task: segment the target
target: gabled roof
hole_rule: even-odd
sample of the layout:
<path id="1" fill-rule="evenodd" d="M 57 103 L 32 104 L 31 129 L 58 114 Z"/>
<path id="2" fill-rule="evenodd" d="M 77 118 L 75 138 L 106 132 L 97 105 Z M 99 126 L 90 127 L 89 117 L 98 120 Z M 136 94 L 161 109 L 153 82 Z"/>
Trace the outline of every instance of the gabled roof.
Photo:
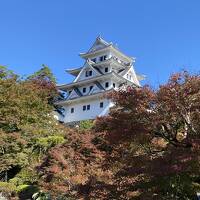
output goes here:
<path id="1" fill-rule="evenodd" d="M 79 97 L 83 96 L 81 95 L 83 94 L 79 93 L 81 91 L 77 92 L 77 89 L 79 88 L 74 88 L 67 98 L 68 99 L 73 99 Z"/>
<path id="2" fill-rule="evenodd" d="M 131 67 L 128 67 L 122 70 L 121 69 L 119 73 L 122 77 L 123 76 L 129 71 Z"/>
<path id="3" fill-rule="evenodd" d="M 121 70 L 123 70 L 128 67 L 129 67 L 128 64 L 126 66 L 124 63 L 120 63 L 115 59 L 112 57 L 110 58 L 109 58 L 103 61 L 99 62 L 96 63 L 90 60 L 87 60 L 87 62 L 89 62 L 92 67 L 97 70 L 100 74 L 104 74 L 99 68 L 99 66 L 104 66 L 111 63 L 114 63 L 119 66 L 123 66 L 125 68 Z M 70 69 L 65 70 L 65 71 L 74 76 L 78 76 L 78 75 L 83 68 L 86 63 L 86 61 L 83 66 L 78 68 Z"/>
<path id="4" fill-rule="evenodd" d="M 100 92 L 105 91 L 105 90 L 101 84 L 97 81 L 95 81 L 95 84 L 92 89 L 89 93 L 89 95 Z"/>
<path id="5" fill-rule="evenodd" d="M 114 90 L 112 89 L 108 90 L 107 90 L 103 92 L 96 93 L 89 95 L 82 96 L 79 98 L 72 99 L 68 99 L 56 102 L 55 104 L 58 105 L 64 105 L 69 104 L 73 102 L 77 102 L 77 101 L 79 102 L 84 100 L 100 98 L 103 98 L 104 95 Z"/>
<path id="6" fill-rule="evenodd" d="M 92 46 L 88 51 L 87 53 L 88 53 L 101 49 L 106 47 L 110 45 L 112 45 L 112 43 L 109 43 L 107 42 L 99 36 L 98 36 Z"/>
<path id="7" fill-rule="evenodd" d="M 113 73 L 114 72 L 110 72 L 110 73 L 105 74 L 101 76 L 96 77 L 92 77 L 87 79 L 82 80 L 78 82 L 74 82 L 66 84 L 57 85 L 57 88 L 61 90 L 63 90 L 76 87 L 77 86 L 84 85 L 94 82 L 98 80 L 101 80 L 111 76 Z"/>
<path id="8" fill-rule="evenodd" d="M 97 81 L 95 81 L 95 83 L 100 90 L 105 90 L 103 86 Z"/>
<path id="9" fill-rule="evenodd" d="M 121 52 L 117 47 L 110 42 L 110 43 L 107 42 L 99 36 L 98 36 L 95 41 L 91 48 L 85 53 L 81 53 L 79 54 L 81 57 L 86 59 L 87 57 L 97 53 L 101 53 L 101 52 L 109 49 L 113 51 L 128 61 L 129 61 L 129 62 L 134 60 L 135 58 L 130 57 Z"/>
<path id="10" fill-rule="evenodd" d="M 103 75 L 102 71 L 97 67 L 95 66 L 92 67 L 97 70 L 99 73 Z"/>
<path id="11" fill-rule="evenodd" d="M 77 87 L 91 83 L 94 83 L 96 81 L 104 80 L 111 77 L 114 77 L 123 82 L 127 82 L 138 87 L 139 85 L 136 83 L 134 83 L 126 79 L 122 76 L 117 73 L 113 72 L 111 72 L 100 76 L 94 77 L 88 79 L 82 80 L 78 82 L 68 83 L 70 84 L 57 85 L 57 88 L 60 90 L 66 91 L 72 88 Z"/>
<path id="12" fill-rule="evenodd" d="M 90 68 L 92 71 L 96 73 L 96 75 L 103 75 L 98 71 L 100 70 L 98 70 L 92 66 L 92 64 L 90 60 L 86 60 L 85 64 L 84 65 L 78 75 L 73 82 L 77 82 L 82 74 L 83 72 L 84 74 L 84 70 L 87 68 Z"/>

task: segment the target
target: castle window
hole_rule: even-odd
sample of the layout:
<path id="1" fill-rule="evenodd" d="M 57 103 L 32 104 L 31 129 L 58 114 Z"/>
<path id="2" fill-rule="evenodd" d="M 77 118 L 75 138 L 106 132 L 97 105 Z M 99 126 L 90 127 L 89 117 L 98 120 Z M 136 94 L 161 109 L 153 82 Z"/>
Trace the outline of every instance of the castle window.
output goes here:
<path id="1" fill-rule="evenodd" d="M 74 108 L 71 108 L 71 113 L 74 113 Z"/>
<path id="2" fill-rule="evenodd" d="M 96 58 L 94 58 L 90 60 L 92 60 L 92 61 L 96 63 Z"/>
<path id="3" fill-rule="evenodd" d="M 108 72 L 108 67 L 106 67 L 105 70 L 105 72 Z"/>
<path id="4" fill-rule="evenodd" d="M 83 111 L 87 110 L 86 109 L 86 105 L 83 106 Z"/>
<path id="5" fill-rule="evenodd" d="M 91 71 L 86 71 L 85 75 L 86 77 L 91 76 L 92 76 L 92 71 L 90 70 Z"/>
<path id="6" fill-rule="evenodd" d="M 107 59 L 107 55 L 102 56 L 100 57 L 100 61 L 103 61 Z"/>
<path id="7" fill-rule="evenodd" d="M 90 110 L 90 105 L 87 105 L 87 110 Z"/>
<path id="8" fill-rule="evenodd" d="M 115 83 L 113 83 L 113 88 L 115 88 Z"/>
<path id="9" fill-rule="evenodd" d="M 93 86 L 90 86 L 90 92 L 93 88 Z"/>
<path id="10" fill-rule="evenodd" d="M 100 108 L 103 108 L 103 102 L 100 102 Z"/>
<path id="11" fill-rule="evenodd" d="M 109 82 L 106 82 L 105 85 L 106 88 L 109 87 Z"/>
<path id="12" fill-rule="evenodd" d="M 86 92 L 86 88 L 83 88 L 83 93 L 85 93 Z"/>

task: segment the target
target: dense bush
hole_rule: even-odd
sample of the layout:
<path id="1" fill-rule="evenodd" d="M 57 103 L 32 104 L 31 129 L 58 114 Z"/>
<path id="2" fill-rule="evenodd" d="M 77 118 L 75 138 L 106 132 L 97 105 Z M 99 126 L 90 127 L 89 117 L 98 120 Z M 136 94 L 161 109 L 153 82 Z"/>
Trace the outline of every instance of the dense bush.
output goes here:
<path id="1" fill-rule="evenodd" d="M 83 120 L 85 121 L 81 121 L 79 125 L 79 129 L 82 130 L 91 130 L 94 126 L 94 121 L 92 120 Z"/>

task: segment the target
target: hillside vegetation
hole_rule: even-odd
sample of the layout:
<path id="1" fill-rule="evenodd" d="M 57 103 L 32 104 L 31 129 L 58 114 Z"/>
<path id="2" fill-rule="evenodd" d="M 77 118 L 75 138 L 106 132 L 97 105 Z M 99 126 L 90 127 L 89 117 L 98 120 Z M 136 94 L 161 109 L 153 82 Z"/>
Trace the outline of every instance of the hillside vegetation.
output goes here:
<path id="1" fill-rule="evenodd" d="M 47 66 L 43 66 L 41 70 L 23 79 L 1 65 L 0 70 L 0 199 L 19 199 L 50 200 L 105 199 L 162 200 L 191 200 L 196 199 L 196 192 L 200 191 L 200 76 L 183 72 L 172 75 L 167 83 L 154 90 L 147 86 L 139 88 L 128 87 L 126 91 L 122 90 L 109 94 L 108 98 L 112 98 L 116 105 L 111 109 L 109 116 L 98 118 L 93 122 L 89 121 L 81 122 L 80 127 L 73 129 L 57 122 L 51 114 L 55 109 L 62 113 L 62 108 L 54 107 L 53 102 L 64 97 L 56 90 L 55 78 Z"/>

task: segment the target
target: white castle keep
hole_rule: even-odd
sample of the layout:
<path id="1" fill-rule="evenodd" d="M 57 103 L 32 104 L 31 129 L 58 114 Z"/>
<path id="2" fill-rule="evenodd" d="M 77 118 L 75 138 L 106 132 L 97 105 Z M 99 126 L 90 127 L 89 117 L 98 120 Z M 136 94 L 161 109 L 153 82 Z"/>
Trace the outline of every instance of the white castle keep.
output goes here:
<path id="1" fill-rule="evenodd" d="M 65 123 L 69 123 L 83 120 L 94 119 L 98 116 L 104 116 L 108 114 L 110 109 L 113 105 L 112 101 L 106 98 L 106 94 L 111 91 L 116 90 L 122 87 L 133 86 L 139 87 L 140 85 L 139 81 L 145 78 L 144 77 L 136 74 L 133 66 L 135 59 L 124 54 L 114 45 L 105 41 L 101 37 L 97 37 L 94 43 L 90 49 L 85 53 L 81 53 L 80 55 L 85 61 L 82 67 L 71 69 L 65 70 L 69 73 L 75 77 L 73 82 L 68 84 L 58 85 L 58 89 L 66 93 L 66 98 L 63 100 L 56 103 L 64 108 L 64 116 L 61 121 Z"/>

